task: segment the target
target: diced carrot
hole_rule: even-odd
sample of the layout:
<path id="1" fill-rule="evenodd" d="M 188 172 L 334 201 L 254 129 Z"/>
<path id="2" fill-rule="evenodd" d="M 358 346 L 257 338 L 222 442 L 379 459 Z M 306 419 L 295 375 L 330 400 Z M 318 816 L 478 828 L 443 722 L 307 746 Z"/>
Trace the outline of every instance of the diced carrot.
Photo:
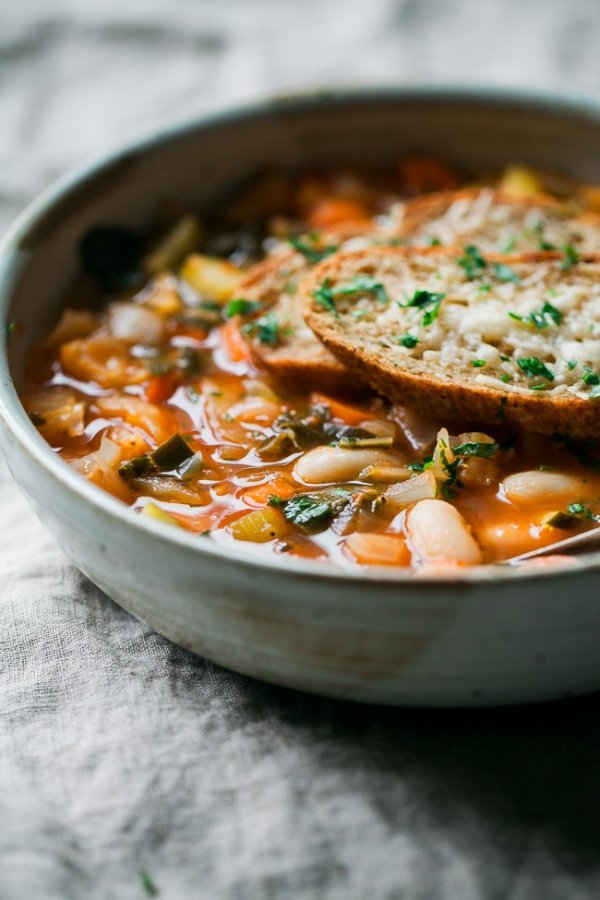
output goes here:
<path id="1" fill-rule="evenodd" d="M 221 340 L 230 359 L 234 362 L 241 362 L 250 359 L 250 353 L 248 345 L 241 333 L 238 326 L 235 322 L 231 321 L 223 325 L 220 332 Z"/>
<path id="2" fill-rule="evenodd" d="M 284 500 L 291 498 L 296 492 L 294 486 L 286 479 L 281 476 L 276 476 L 271 480 L 247 489 L 243 495 L 244 500 L 250 505 L 255 506 L 264 506 L 272 496 L 276 496 Z"/>
<path id="3" fill-rule="evenodd" d="M 351 221 L 369 222 L 369 210 L 365 204 L 357 200 L 340 197 L 326 197 L 316 203 L 309 213 L 308 223 L 311 228 L 326 230 L 331 227 Z"/>
<path id="4" fill-rule="evenodd" d="M 312 392 L 310 399 L 312 404 L 319 405 L 325 405 L 329 407 L 334 418 L 338 418 L 350 425 L 357 425 L 369 418 L 368 411 L 340 401 L 336 399 L 317 392 Z"/>
<path id="5" fill-rule="evenodd" d="M 163 375 L 156 375 L 151 377 L 145 391 L 146 398 L 150 403 L 157 404 L 161 404 L 170 398 L 181 382 L 180 375 L 176 372 L 170 372 Z"/>
<path id="6" fill-rule="evenodd" d="M 372 533 L 355 532 L 346 539 L 345 546 L 358 563 L 369 565 L 385 565 L 406 566 L 410 564 L 411 556 L 405 541 L 401 536 Z"/>
<path id="7" fill-rule="evenodd" d="M 399 173 L 403 187 L 418 192 L 423 192 L 439 190 L 449 190 L 459 188 L 461 180 L 459 174 L 452 168 L 444 162 L 434 157 L 420 156 L 414 156 L 403 159 L 399 166 Z"/>

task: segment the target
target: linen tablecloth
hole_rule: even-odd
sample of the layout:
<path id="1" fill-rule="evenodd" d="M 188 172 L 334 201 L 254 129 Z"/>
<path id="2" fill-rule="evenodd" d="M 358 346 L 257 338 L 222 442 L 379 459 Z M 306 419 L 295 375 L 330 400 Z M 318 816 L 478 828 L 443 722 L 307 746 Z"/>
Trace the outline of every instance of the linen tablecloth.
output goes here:
<path id="1" fill-rule="evenodd" d="M 568 900 L 600 897 L 600 698 L 514 710 L 432 712 L 372 708 L 310 697 L 236 676 L 177 648 L 128 616 L 77 572 L 33 516 L 3 467 L 0 473 L 0 507 L 3 525 L 0 550 L 0 900 L 132 900 L 149 896 L 238 900 L 436 900 Z M 270 92 L 319 83 L 456 82 L 511 84 L 596 91 L 600 90 L 600 7 L 595 1 L 375 0 L 345 4 L 336 0 L 170 0 L 106 0 L 102 4 L 79 0 L 0 0 L 0 225 L 3 229 L 28 200 L 67 167 L 159 121 Z"/>

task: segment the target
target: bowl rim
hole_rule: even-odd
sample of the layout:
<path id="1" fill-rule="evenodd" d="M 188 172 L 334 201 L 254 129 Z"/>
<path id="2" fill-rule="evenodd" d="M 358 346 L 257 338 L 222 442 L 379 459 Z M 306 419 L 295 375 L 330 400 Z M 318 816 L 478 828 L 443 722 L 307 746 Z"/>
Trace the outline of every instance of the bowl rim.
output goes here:
<path id="1" fill-rule="evenodd" d="M 192 135 L 247 121 L 259 122 L 278 113 L 300 116 L 309 111 L 386 103 L 417 103 L 472 104 L 494 109 L 533 110 L 600 121 L 600 100 L 583 93 L 561 92 L 453 85 L 380 86 L 317 88 L 227 106 L 221 109 L 145 130 L 139 135 L 87 160 L 53 182 L 26 206 L 0 240 L 0 316 L 5 326 L 14 282 L 20 268 L 19 249 L 49 214 L 103 174 L 130 158 L 154 151 Z M 256 570 L 342 585 L 350 583 L 386 586 L 450 586 L 503 583 L 508 580 L 546 580 L 583 573 L 600 567 L 600 552 L 581 554 L 575 567 L 571 561 L 548 567 L 514 567 L 498 564 L 488 564 L 439 573 L 390 567 L 341 568 L 332 563 L 298 557 L 254 554 L 244 549 L 201 539 L 199 535 L 141 516 L 102 489 L 91 483 L 54 453 L 27 416 L 11 376 L 7 340 L 0 342 L 0 418 L 23 450 L 77 501 L 87 503 L 110 519 L 202 556 L 208 561 L 231 563 L 251 573 Z"/>

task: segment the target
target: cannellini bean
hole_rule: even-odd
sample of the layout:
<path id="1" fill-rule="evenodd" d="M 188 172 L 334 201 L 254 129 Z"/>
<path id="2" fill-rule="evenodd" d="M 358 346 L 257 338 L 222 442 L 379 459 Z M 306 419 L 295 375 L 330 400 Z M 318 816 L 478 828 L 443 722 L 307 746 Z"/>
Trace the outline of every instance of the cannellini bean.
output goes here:
<path id="1" fill-rule="evenodd" d="M 402 455 L 395 451 L 377 448 L 353 449 L 323 446 L 314 449 L 303 455 L 296 463 L 294 470 L 294 477 L 307 484 L 323 484 L 357 479 L 360 473 L 369 466 L 383 464 L 396 465 L 403 465 L 405 461 Z"/>
<path id="2" fill-rule="evenodd" d="M 503 480 L 502 487 L 506 496 L 510 501 L 526 503 L 534 501 L 553 500 L 579 500 L 585 484 L 581 478 L 557 472 L 534 470 L 512 474 Z"/>
<path id="3" fill-rule="evenodd" d="M 449 503 L 436 499 L 428 499 L 418 502 L 406 515 L 406 529 L 413 555 L 421 562 L 430 563 L 452 561 L 464 564 L 476 564 L 481 562 L 481 551 L 466 522 L 459 512 Z"/>

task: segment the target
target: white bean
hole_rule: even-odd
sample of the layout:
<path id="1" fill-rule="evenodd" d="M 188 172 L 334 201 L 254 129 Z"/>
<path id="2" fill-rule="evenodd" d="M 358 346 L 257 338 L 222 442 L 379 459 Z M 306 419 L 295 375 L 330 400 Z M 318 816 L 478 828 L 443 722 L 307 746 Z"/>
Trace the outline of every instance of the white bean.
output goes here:
<path id="1" fill-rule="evenodd" d="M 369 466 L 382 464 L 403 465 L 405 461 L 402 455 L 395 451 L 377 448 L 351 449 L 337 447 L 321 446 L 310 451 L 299 458 L 294 467 L 294 477 L 299 480 L 308 484 L 324 484 L 336 482 L 342 482 L 357 479 L 360 473 Z"/>
<path id="2" fill-rule="evenodd" d="M 503 480 L 502 485 L 505 495 L 510 501 L 526 503 L 534 501 L 560 501 L 570 499 L 575 500 L 580 499 L 585 486 L 581 478 L 556 472 L 535 470 L 512 474 Z"/>
<path id="3" fill-rule="evenodd" d="M 408 512 L 406 518 L 406 529 L 413 555 L 421 562 L 430 563 L 452 561 L 465 564 L 476 564 L 481 562 L 481 551 L 462 515 L 449 503 L 436 499 L 427 499 L 417 503 Z"/>

